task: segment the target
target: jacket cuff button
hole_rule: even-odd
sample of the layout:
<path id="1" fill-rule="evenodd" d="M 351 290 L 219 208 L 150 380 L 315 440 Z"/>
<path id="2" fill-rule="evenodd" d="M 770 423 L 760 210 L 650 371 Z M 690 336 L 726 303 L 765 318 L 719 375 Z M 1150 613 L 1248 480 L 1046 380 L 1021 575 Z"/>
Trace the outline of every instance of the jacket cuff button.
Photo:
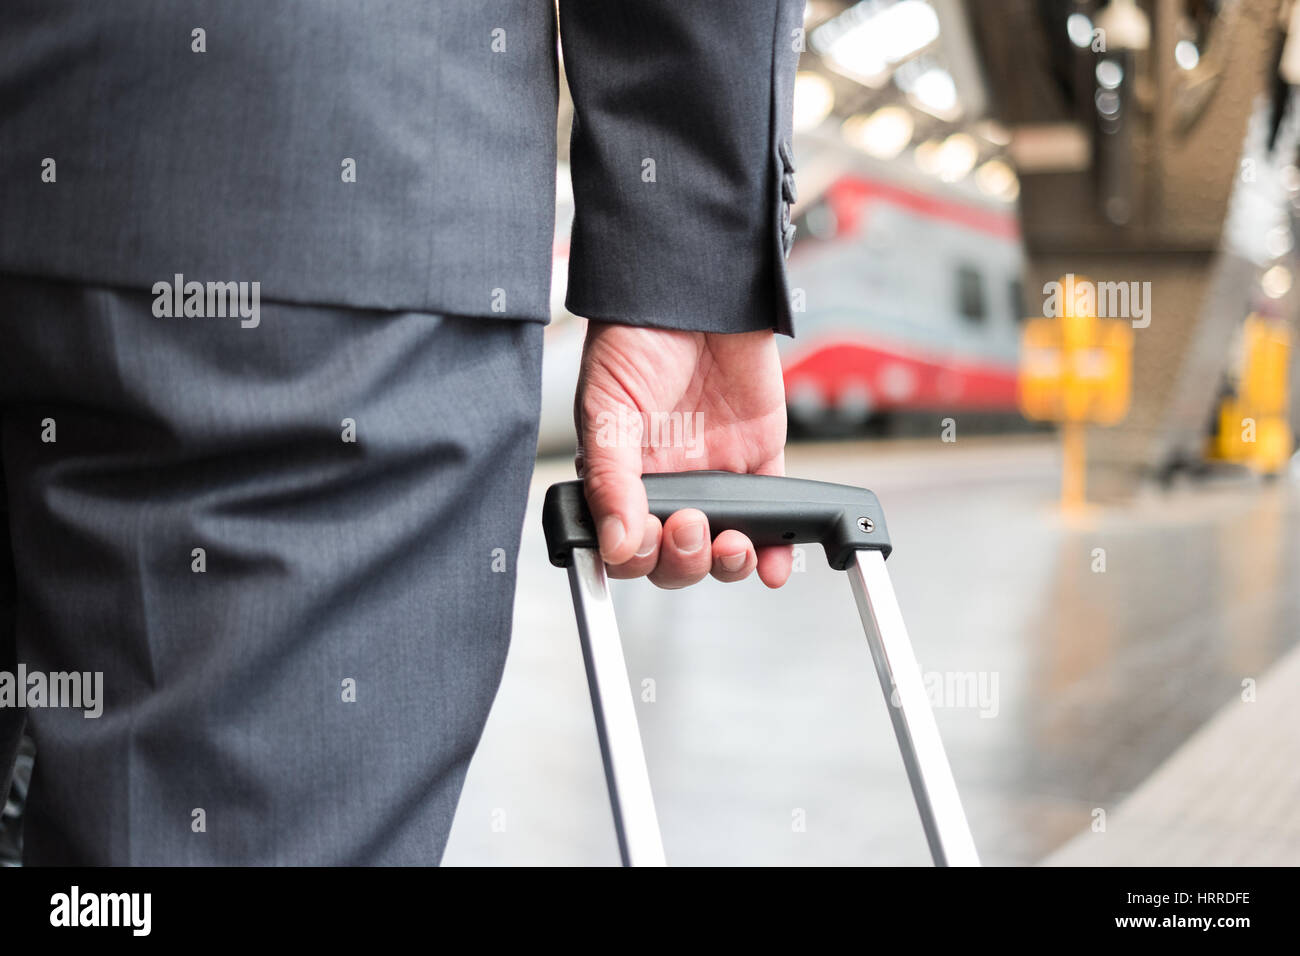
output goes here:
<path id="1" fill-rule="evenodd" d="M 792 150 L 788 140 L 782 140 L 778 145 L 778 150 L 780 157 L 788 172 L 795 172 L 796 168 L 794 163 Z"/>

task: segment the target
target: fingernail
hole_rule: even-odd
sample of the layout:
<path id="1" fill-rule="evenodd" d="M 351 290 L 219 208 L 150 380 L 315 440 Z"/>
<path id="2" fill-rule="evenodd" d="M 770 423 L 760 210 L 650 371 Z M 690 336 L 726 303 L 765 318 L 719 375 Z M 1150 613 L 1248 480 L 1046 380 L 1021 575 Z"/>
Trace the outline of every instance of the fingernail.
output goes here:
<path id="1" fill-rule="evenodd" d="M 598 537 L 601 546 L 602 556 L 607 558 L 623 541 L 626 536 L 625 528 L 619 517 L 610 515 L 603 519 L 600 526 Z"/>
<path id="2" fill-rule="evenodd" d="M 647 521 L 640 549 L 636 553 L 635 557 L 642 558 L 647 557 L 653 553 L 658 544 L 658 528 L 655 522 L 651 521 Z"/>
<path id="3" fill-rule="evenodd" d="M 726 571 L 733 572 L 740 570 L 747 560 L 747 551 L 735 554 L 727 555 L 720 557 L 719 562 Z"/>
<path id="4" fill-rule="evenodd" d="M 688 523 L 677 528 L 672 535 L 674 546 L 683 553 L 690 554 L 698 551 L 705 545 L 705 528 L 703 523 L 698 521 Z"/>

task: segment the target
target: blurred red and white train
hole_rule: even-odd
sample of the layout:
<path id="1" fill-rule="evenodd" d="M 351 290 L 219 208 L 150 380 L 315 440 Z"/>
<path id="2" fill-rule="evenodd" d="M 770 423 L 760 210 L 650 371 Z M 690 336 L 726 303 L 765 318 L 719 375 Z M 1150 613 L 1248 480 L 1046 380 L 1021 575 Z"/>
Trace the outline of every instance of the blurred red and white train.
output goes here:
<path id="1" fill-rule="evenodd" d="M 1020 286 L 1022 254 L 1015 210 L 952 191 L 944 193 L 850 172 L 837 178 L 799 215 L 797 239 L 789 260 L 789 281 L 797 308 L 795 338 L 781 343 L 791 421 L 814 430 L 862 425 L 870 418 L 906 412 L 1015 412 L 1016 374 L 1022 306 Z"/>

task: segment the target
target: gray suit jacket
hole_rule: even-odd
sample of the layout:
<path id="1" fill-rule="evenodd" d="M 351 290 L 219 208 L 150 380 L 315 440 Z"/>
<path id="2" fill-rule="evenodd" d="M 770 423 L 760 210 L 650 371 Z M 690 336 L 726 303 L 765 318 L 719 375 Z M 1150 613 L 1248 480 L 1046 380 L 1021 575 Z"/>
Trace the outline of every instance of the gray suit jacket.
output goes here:
<path id="1" fill-rule="evenodd" d="M 198 281 L 259 281 L 263 299 L 546 321 L 551 273 L 557 83 L 555 7 L 550 0 L 227 0 L 178 3 L 173 0 L 9 0 L 0 20 L 0 271 L 146 289 L 179 273 Z M 570 155 L 576 200 L 568 304 L 577 314 L 626 323 L 714 331 L 791 327 L 782 251 L 788 251 L 792 93 L 803 0 L 559 0 L 560 39 L 577 113 Z"/>

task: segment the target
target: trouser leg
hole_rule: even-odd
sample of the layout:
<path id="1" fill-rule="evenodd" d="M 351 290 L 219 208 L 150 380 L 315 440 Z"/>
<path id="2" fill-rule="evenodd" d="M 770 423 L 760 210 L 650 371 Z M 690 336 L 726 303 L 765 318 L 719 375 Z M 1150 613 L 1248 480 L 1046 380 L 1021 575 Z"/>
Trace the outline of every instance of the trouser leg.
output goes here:
<path id="1" fill-rule="evenodd" d="M 14 862 L 19 844 L 20 819 L 10 815 L 5 795 L 18 796 L 10 790 L 25 722 L 25 712 L 15 707 L 0 706 L 0 804 L 6 811 L 0 818 L 0 865 Z M 17 659 L 14 628 L 15 596 L 14 573 L 9 535 L 9 516 L 5 501 L 3 475 L 0 471 L 0 675 L 16 673 Z"/>
<path id="2" fill-rule="evenodd" d="M 38 754 L 28 813 L 25 859 L 30 863 L 434 863 L 441 856 L 466 770 L 498 685 L 507 649 L 520 529 L 535 447 L 542 339 L 539 325 L 262 302 L 260 326 L 242 330 L 237 320 L 153 317 L 149 294 L 4 278 L 0 302 L 11 348 L 5 361 L 3 444 L 17 582 L 16 655 L 34 672 L 103 672 L 103 715 L 52 707 L 26 710 Z"/>

